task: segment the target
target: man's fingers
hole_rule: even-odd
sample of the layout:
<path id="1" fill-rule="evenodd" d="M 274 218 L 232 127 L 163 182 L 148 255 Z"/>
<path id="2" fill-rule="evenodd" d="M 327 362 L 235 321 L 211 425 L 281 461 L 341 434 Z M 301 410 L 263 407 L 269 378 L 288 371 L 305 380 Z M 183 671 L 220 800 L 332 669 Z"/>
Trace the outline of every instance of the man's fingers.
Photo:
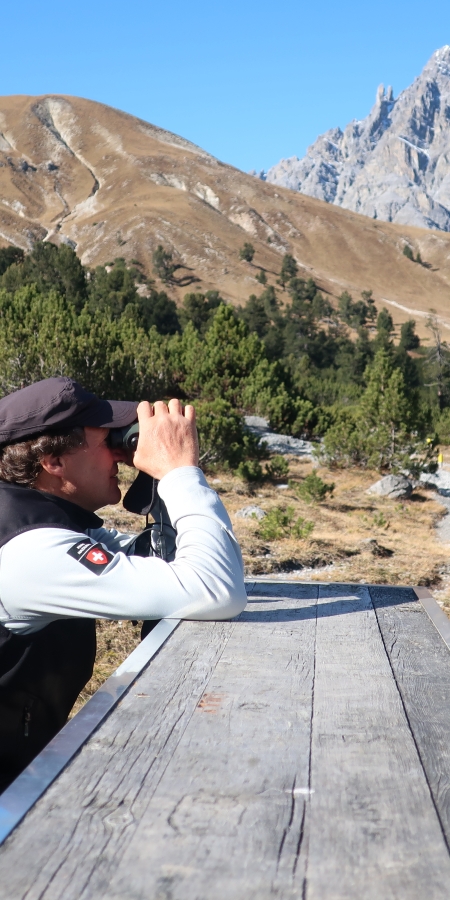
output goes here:
<path id="1" fill-rule="evenodd" d="M 170 413 L 173 414 L 183 415 L 183 410 L 181 404 L 179 400 L 175 398 L 174 398 L 169 401 L 168 407 Z"/>
<path id="2" fill-rule="evenodd" d="M 138 420 L 142 421 L 153 416 L 154 412 L 153 406 L 147 401 L 141 401 L 138 405 L 137 410 Z"/>
<path id="3" fill-rule="evenodd" d="M 142 401 L 137 408 L 138 419 L 143 420 L 156 415 L 164 415 L 168 413 L 174 414 L 183 415 L 190 421 L 195 421 L 195 410 L 192 405 L 188 405 L 183 409 L 180 400 L 176 398 L 172 398 L 167 404 L 163 401 L 156 401 L 153 405 L 146 401 Z"/>
<path id="4" fill-rule="evenodd" d="M 196 415 L 195 414 L 195 410 L 194 406 L 190 405 L 186 405 L 184 412 L 185 416 L 186 419 L 191 422 L 195 422 Z"/>
<path id="5" fill-rule="evenodd" d="M 163 401 L 156 401 L 154 404 L 154 413 L 156 416 L 161 415 L 168 414 L 168 409 L 166 403 Z"/>

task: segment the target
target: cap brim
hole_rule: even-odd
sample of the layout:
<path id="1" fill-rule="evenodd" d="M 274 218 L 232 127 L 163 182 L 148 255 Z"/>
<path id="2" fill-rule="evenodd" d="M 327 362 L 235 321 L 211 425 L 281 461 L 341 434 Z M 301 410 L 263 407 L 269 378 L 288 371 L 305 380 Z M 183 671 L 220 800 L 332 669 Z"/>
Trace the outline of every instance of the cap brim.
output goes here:
<path id="1" fill-rule="evenodd" d="M 131 424 L 137 420 L 137 402 L 131 401 L 120 401 L 98 400 L 81 412 L 75 417 L 77 422 L 73 418 L 71 424 L 77 424 L 81 426 L 110 428 L 123 427 Z"/>

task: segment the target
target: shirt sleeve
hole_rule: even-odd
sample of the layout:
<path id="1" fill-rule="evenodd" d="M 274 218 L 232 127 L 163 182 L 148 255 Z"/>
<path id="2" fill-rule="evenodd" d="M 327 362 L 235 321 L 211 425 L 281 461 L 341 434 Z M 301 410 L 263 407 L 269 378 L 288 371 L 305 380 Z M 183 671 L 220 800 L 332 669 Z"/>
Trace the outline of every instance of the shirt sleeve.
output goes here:
<path id="1" fill-rule="evenodd" d="M 194 467 L 183 467 L 172 471 L 161 480 L 158 489 L 178 534 L 175 560 L 169 563 L 157 558 L 128 557 L 122 552 L 104 554 L 104 565 L 89 565 L 74 553 L 74 548 L 82 542 L 100 543 L 108 550 L 107 542 L 97 541 L 103 528 L 88 535 L 57 528 L 42 528 L 26 532 L 12 539 L 0 550 L 0 594 L 3 624 L 15 631 L 24 633 L 38 630 L 57 618 L 81 617 L 113 619 L 157 619 L 165 617 L 208 620 L 230 618 L 241 612 L 246 603 L 242 558 L 228 515 L 216 492 L 210 489 L 201 471 Z"/>

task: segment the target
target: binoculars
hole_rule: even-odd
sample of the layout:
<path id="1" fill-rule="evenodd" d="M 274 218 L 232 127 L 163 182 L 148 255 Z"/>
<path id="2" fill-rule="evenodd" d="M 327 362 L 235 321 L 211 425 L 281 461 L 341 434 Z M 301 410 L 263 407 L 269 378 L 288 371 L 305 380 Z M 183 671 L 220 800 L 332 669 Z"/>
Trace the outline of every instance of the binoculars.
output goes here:
<path id="1" fill-rule="evenodd" d="M 121 428 L 111 428 L 109 434 L 109 444 L 112 449 L 122 449 L 135 452 L 137 446 L 139 435 L 139 423 L 137 422 Z"/>

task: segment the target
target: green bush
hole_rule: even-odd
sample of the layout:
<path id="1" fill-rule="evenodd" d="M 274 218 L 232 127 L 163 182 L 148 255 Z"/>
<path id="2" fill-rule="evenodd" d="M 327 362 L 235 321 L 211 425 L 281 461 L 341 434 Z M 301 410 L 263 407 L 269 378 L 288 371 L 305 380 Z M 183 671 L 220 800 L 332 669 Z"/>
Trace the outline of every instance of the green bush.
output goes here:
<path id="1" fill-rule="evenodd" d="M 414 261 L 414 255 L 411 247 L 407 244 L 406 243 L 403 249 L 403 255 L 409 259 L 409 260 Z"/>
<path id="2" fill-rule="evenodd" d="M 328 495 L 332 495 L 335 487 L 335 483 L 325 483 L 315 471 L 305 477 L 303 481 L 299 484 L 294 485 L 296 492 L 300 498 L 309 503 L 314 502 L 322 502 Z"/>
<path id="3" fill-rule="evenodd" d="M 266 466 L 265 476 L 268 480 L 275 481 L 285 478 L 289 475 L 289 463 L 282 455 L 274 455 Z"/>
<path id="4" fill-rule="evenodd" d="M 197 427 L 199 435 L 200 463 L 203 468 L 216 463 L 224 464 L 233 468 L 239 465 L 249 449 L 246 443 L 247 434 L 244 429 L 243 417 L 235 411 L 230 403 L 224 400 L 219 399 L 212 401 L 195 401 Z"/>
<path id="5" fill-rule="evenodd" d="M 258 460 L 251 459 L 242 461 L 237 468 L 236 474 L 244 480 L 250 483 L 262 481 L 264 477 L 262 467 Z"/>
<path id="6" fill-rule="evenodd" d="M 245 242 L 243 246 L 239 251 L 239 258 L 244 261 L 251 263 L 254 257 L 255 252 L 255 248 L 253 246 L 250 242 Z"/>
<path id="7" fill-rule="evenodd" d="M 373 522 L 374 526 L 381 529 L 381 528 L 385 529 L 389 528 L 389 523 L 384 516 L 383 512 L 373 514 Z"/>
<path id="8" fill-rule="evenodd" d="M 301 517 L 295 518 L 295 514 L 294 507 L 289 506 L 285 509 L 278 507 L 271 509 L 259 523 L 259 534 L 265 540 L 276 540 L 284 538 L 293 537 L 300 539 L 306 539 L 310 534 L 314 527 L 314 523 Z"/>

